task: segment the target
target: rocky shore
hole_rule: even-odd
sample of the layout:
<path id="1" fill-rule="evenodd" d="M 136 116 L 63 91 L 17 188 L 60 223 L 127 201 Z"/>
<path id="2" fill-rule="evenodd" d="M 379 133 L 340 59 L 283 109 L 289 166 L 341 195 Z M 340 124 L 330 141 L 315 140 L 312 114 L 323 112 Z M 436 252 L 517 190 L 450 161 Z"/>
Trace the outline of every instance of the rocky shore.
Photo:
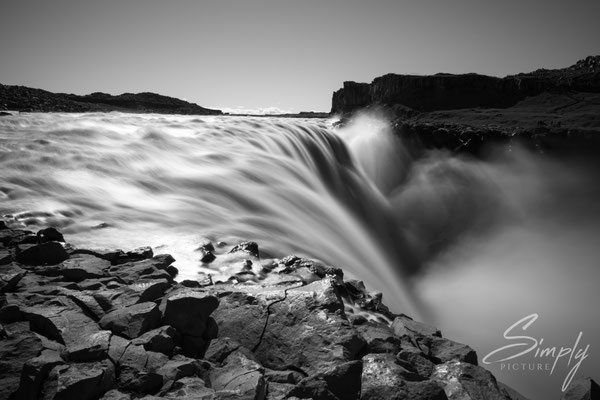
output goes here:
<path id="1" fill-rule="evenodd" d="M 423 149 L 444 149 L 481 156 L 492 145 L 511 145 L 517 143 L 539 152 L 553 152 L 557 153 L 582 152 L 597 154 L 600 148 L 600 56 L 590 56 L 567 68 L 551 70 L 541 69 L 533 72 L 499 78 L 475 74 L 439 74 L 427 76 L 400 75 L 390 74 L 374 79 L 372 83 L 345 82 L 343 87 L 332 95 L 332 113 L 342 114 L 345 120 L 351 119 L 358 110 L 374 110 L 382 112 L 393 121 L 397 132 L 417 152 Z"/>
<path id="2" fill-rule="evenodd" d="M 0 398 L 5 399 L 309 399 L 523 399 L 518 393 L 498 382 L 491 373 L 479 366 L 476 352 L 468 346 L 443 337 L 437 328 L 391 312 L 382 303 L 381 294 L 368 292 L 360 281 L 343 279 L 343 270 L 294 256 L 268 260 L 261 259 L 257 243 L 243 242 L 218 255 L 212 242 L 199 243 L 203 262 L 213 263 L 232 275 L 227 281 L 213 282 L 210 275 L 196 281 L 175 281 L 178 272 L 171 255 L 155 255 L 149 247 L 131 251 L 72 248 L 58 231 L 51 227 L 36 233 L 8 228 L 0 222 Z M 563 399 L 597 398 L 597 384 L 588 378 L 574 383 Z"/>

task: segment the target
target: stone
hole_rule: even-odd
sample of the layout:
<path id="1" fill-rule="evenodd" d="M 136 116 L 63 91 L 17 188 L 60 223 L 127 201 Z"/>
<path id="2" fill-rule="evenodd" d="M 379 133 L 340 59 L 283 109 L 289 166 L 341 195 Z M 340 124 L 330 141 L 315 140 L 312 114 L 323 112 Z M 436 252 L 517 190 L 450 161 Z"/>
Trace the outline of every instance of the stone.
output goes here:
<path id="1" fill-rule="evenodd" d="M 131 343 L 130 341 L 117 335 L 112 335 L 109 344 L 108 357 L 112 360 L 114 364 L 118 366 L 121 358 Z"/>
<path id="2" fill-rule="evenodd" d="M 168 362 L 168 357 L 161 353 L 147 351 L 141 346 L 131 345 L 128 345 L 117 363 L 119 367 L 118 387 L 125 390 L 146 394 L 154 394 L 158 392 L 163 385 L 163 377 L 156 371 Z"/>
<path id="3" fill-rule="evenodd" d="M 247 358 L 241 351 L 235 351 L 227 357 L 222 367 L 215 368 L 209 371 L 211 386 L 215 391 L 230 391 L 240 396 L 247 396 L 254 399 L 264 399 L 266 393 L 267 385 L 264 376 L 264 368 L 256 362 Z"/>
<path id="4" fill-rule="evenodd" d="M 220 337 L 212 340 L 205 354 L 205 359 L 214 363 L 219 364 L 223 362 L 227 357 L 241 346 L 238 342 L 230 338 L 226 337 Z"/>
<path id="5" fill-rule="evenodd" d="M 29 246 L 24 249 L 16 255 L 16 261 L 24 265 L 32 266 L 51 265 L 59 264 L 69 258 L 69 255 L 61 244 L 57 242 L 48 242 L 40 244 Z"/>
<path id="6" fill-rule="evenodd" d="M 100 331 L 94 320 L 86 315 L 74 304 L 67 301 L 59 305 L 39 305 L 23 308 L 22 312 L 26 320 L 30 322 L 31 330 L 59 343 L 64 344 L 69 349 L 74 346 L 78 349 L 81 344 L 86 342 L 88 338 Z"/>
<path id="7" fill-rule="evenodd" d="M 68 365 L 60 365 L 53 368 L 50 373 L 43 387 L 43 399 L 66 400 L 72 399 L 85 400 L 98 399 L 115 386 L 115 368 L 111 361 L 105 359 L 104 361 L 93 363 L 80 363 Z"/>
<path id="8" fill-rule="evenodd" d="M 190 377 L 199 374 L 203 369 L 201 365 L 201 361 L 189 358 L 179 355 L 177 355 L 170 359 L 166 363 L 156 370 L 156 373 L 162 376 L 163 386 L 160 392 L 164 392 L 170 390 L 174 382 L 184 377 Z"/>
<path id="9" fill-rule="evenodd" d="M 422 344 L 421 348 L 426 347 L 427 356 L 436 364 L 454 360 L 461 361 L 477 365 L 477 354 L 472 348 L 467 345 L 456 342 L 448 339 L 436 337 L 427 337 L 418 342 Z"/>
<path id="10" fill-rule="evenodd" d="M 479 366 L 464 362 L 453 360 L 436 366 L 430 378 L 437 382 L 443 387 L 448 398 L 453 399 L 459 399 L 466 398 L 476 400 L 507 400 L 508 398 L 506 394 L 498 384 L 495 378 L 490 372 Z"/>
<path id="11" fill-rule="evenodd" d="M 566 390 L 560 400 L 595 400 L 600 399 L 600 387 L 594 380 L 589 377 L 579 378 L 580 379 L 573 380 Z"/>
<path id="12" fill-rule="evenodd" d="M 13 255 L 14 252 L 8 249 L 4 248 L 0 248 L 0 266 L 9 264 L 14 260 Z"/>
<path id="13" fill-rule="evenodd" d="M 108 352 L 110 340 L 112 335 L 110 331 L 104 330 L 82 337 L 78 343 L 74 343 L 70 345 L 65 349 L 64 354 L 65 359 L 75 362 L 83 362 L 103 359 L 108 357 Z"/>
<path id="14" fill-rule="evenodd" d="M 211 241 L 206 240 L 201 242 L 197 250 L 200 252 L 200 261 L 204 263 L 210 263 L 215 260 L 216 257 L 214 253 L 215 249 Z"/>
<path id="15" fill-rule="evenodd" d="M 63 235 L 56 229 L 52 227 L 42 229 L 37 232 L 37 236 L 39 243 L 44 243 L 53 241 L 60 242 L 65 242 Z"/>
<path id="16" fill-rule="evenodd" d="M 258 244 L 255 242 L 245 241 L 247 242 L 242 242 L 239 244 L 233 247 L 229 252 L 229 253 L 244 252 L 249 254 L 254 257 L 259 258 L 259 253 Z"/>
<path id="17" fill-rule="evenodd" d="M 203 380 L 197 377 L 184 377 L 174 383 L 173 388 L 162 397 L 166 399 L 209 399 L 214 398 L 214 390 L 207 388 Z"/>
<path id="18" fill-rule="evenodd" d="M 44 381 L 48 376 L 50 372 L 54 367 L 65 363 L 61 357 L 58 351 L 45 349 L 40 355 L 29 360 L 25 363 L 21 372 L 20 386 L 15 396 L 18 399 L 38 399 Z"/>
<path id="19" fill-rule="evenodd" d="M 0 266 L 0 294 L 7 292 L 13 291 L 17 286 L 19 282 L 25 275 L 26 271 L 14 263 L 11 264 Z"/>
<path id="20" fill-rule="evenodd" d="M 134 345 L 142 345 L 147 351 L 159 352 L 164 354 L 170 356 L 178 340 L 178 333 L 172 326 L 163 326 L 147 332 L 133 340 L 130 342 Z"/>
<path id="21" fill-rule="evenodd" d="M 435 364 L 428 359 L 420 352 L 413 351 L 409 350 L 402 350 L 397 354 L 397 358 L 399 362 L 399 364 L 408 369 L 415 372 L 420 376 L 424 378 L 429 378 L 435 368 Z"/>
<path id="22" fill-rule="evenodd" d="M 131 396 L 129 394 L 125 393 L 122 392 L 117 389 L 112 389 L 105 393 L 103 397 L 99 400 L 131 400 Z"/>
<path id="23" fill-rule="evenodd" d="M 110 263 L 100 258 L 88 255 L 77 255 L 70 258 L 57 267 L 55 275 L 62 276 L 64 280 L 75 282 L 80 282 L 86 279 L 95 279 L 107 276 L 107 271 L 110 266 Z"/>
<path id="24" fill-rule="evenodd" d="M 415 336 L 434 336 L 441 337 L 441 332 L 436 328 L 430 325 L 420 322 L 415 321 L 409 318 L 400 316 L 394 319 L 392 324 L 392 328 L 396 336 L 400 337 L 404 335 Z"/>
<path id="25" fill-rule="evenodd" d="M 356 330 L 365 341 L 367 345 L 366 351 L 369 353 L 390 353 L 397 354 L 401 348 L 401 340 L 395 336 L 393 330 L 386 324 L 378 322 L 369 322 L 365 321 L 365 323 L 355 326 Z"/>
<path id="26" fill-rule="evenodd" d="M 159 326 L 160 322 L 160 313 L 157 304 L 150 302 L 136 304 L 120 309 L 114 310 L 108 313 L 99 321 L 99 325 L 103 328 L 111 331 L 116 334 L 122 335 L 131 339 L 135 338 L 146 332 Z"/>
<path id="27" fill-rule="evenodd" d="M 141 279 L 137 282 L 129 285 L 128 287 L 134 291 L 139 294 L 139 302 L 146 302 L 153 301 L 157 299 L 163 295 L 166 289 L 170 287 L 170 282 L 166 279 Z"/>
<path id="28" fill-rule="evenodd" d="M 16 392 L 20 385 L 20 378 L 23 367 L 27 361 L 38 356 L 43 351 L 42 342 L 34 333 L 26 331 L 21 331 L 13 334 L 9 333 L 6 337 L 0 339 L 0 398 L 4 399 L 8 399 L 12 393 Z"/>
<path id="29" fill-rule="evenodd" d="M 361 399 L 367 400 L 376 399 L 404 400 L 415 399 L 428 399 L 443 400 L 447 398 L 442 387 L 437 383 L 423 378 L 409 371 L 405 368 L 396 363 L 394 355 L 388 354 L 370 354 L 363 357 L 363 366 L 361 382 Z"/>

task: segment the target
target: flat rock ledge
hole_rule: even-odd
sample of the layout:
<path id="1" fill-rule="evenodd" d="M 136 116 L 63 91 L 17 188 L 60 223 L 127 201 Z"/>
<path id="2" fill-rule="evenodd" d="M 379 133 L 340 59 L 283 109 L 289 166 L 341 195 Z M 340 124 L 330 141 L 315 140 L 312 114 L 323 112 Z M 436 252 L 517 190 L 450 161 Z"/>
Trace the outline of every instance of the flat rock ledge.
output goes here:
<path id="1" fill-rule="evenodd" d="M 210 277 L 192 281 L 175 282 L 177 271 L 170 255 L 155 255 L 149 247 L 128 252 L 76 249 L 65 243 L 61 234 L 52 227 L 35 233 L 10 229 L 0 222 L 0 399 L 255 399 L 342 399 L 516 399 L 517 393 L 496 381 L 491 373 L 477 365 L 477 354 L 468 346 L 443 337 L 439 329 L 390 312 L 381 302 L 381 295 L 368 293 L 361 281 L 343 280 L 343 270 L 298 257 L 261 261 L 256 243 L 240 243 L 224 255 L 213 255 L 214 245 L 205 242 L 201 245 L 211 261 L 222 256 L 221 267 L 232 271 L 230 280 L 213 282 Z M 598 386 L 592 381 L 574 388 L 576 398 L 588 398 Z"/>

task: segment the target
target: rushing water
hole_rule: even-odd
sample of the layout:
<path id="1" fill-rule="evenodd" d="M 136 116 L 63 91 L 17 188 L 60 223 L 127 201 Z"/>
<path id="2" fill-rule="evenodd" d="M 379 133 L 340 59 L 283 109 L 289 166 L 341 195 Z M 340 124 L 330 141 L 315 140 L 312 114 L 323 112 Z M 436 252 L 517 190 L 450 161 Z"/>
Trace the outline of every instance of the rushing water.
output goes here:
<path id="1" fill-rule="evenodd" d="M 598 279 L 599 192 L 596 169 L 575 160 L 552 160 L 514 148 L 479 161 L 435 151 L 413 160 L 384 120 L 367 116 L 342 129 L 333 129 L 329 120 L 112 114 L 23 114 L 0 118 L 0 212 L 14 225 L 34 229 L 51 225 L 59 228 L 70 242 L 78 246 L 129 249 L 144 245 L 154 246 L 155 251 L 174 254 L 181 279 L 194 279 L 202 272 L 215 272 L 199 262 L 196 248 L 203 237 L 233 245 L 242 240 L 258 241 L 262 258 L 278 257 L 293 253 L 323 260 L 366 282 L 368 289 L 384 292 L 384 301 L 396 312 L 404 312 L 439 325 L 446 335 L 471 344 L 482 356 L 502 344 L 501 333 L 513 322 L 534 311 L 540 314 L 537 333 L 558 345 L 570 345 L 574 334 L 583 330 L 585 342 L 599 344 L 596 304 Z M 541 373 L 510 373 L 489 367 L 495 374 L 530 395 L 541 384 L 558 394 L 566 368 L 550 377 Z M 598 367 L 598 358 L 592 355 L 577 375 Z"/>

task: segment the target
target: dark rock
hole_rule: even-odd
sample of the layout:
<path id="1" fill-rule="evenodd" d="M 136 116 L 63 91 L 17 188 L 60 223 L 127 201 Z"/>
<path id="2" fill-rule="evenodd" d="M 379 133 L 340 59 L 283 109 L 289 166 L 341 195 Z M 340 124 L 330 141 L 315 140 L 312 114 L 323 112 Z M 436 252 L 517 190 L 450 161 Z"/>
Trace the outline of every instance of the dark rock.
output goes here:
<path id="1" fill-rule="evenodd" d="M 63 399 L 67 400 L 72 399 L 79 399 L 83 400 L 100 398 L 105 392 L 113 388 L 115 384 L 115 369 L 113 364 L 108 360 L 95 363 L 82 363 L 67 365 L 60 365 L 53 368 L 50 373 L 48 379 L 45 383 L 43 389 L 43 398 L 58 400 Z"/>
<path id="2" fill-rule="evenodd" d="M 355 359 L 365 346 L 365 342 L 353 329 L 343 316 L 343 304 L 337 295 L 335 283 L 332 279 L 325 279 L 302 287 L 288 286 L 234 285 L 231 293 L 225 291 L 219 308 L 215 311 L 214 316 L 219 326 L 220 335 L 232 338 L 243 346 L 253 351 L 262 365 L 275 370 L 284 370 L 292 364 L 309 375 L 328 370 L 337 365 Z"/>
<path id="3" fill-rule="evenodd" d="M 569 386 L 562 396 L 561 400 L 595 400 L 600 399 L 600 387 L 594 380 L 589 377 L 580 378 L 571 382 Z"/>
<path id="4" fill-rule="evenodd" d="M 211 241 L 206 240 L 201 242 L 197 250 L 200 252 L 200 261 L 206 263 L 210 263 L 215 260 L 216 256 L 214 254 L 215 249 Z"/>
<path id="5" fill-rule="evenodd" d="M 365 341 L 367 345 L 366 351 L 369 353 L 391 353 L 395 354 L 399 352 L 401 348 L 401 340 L 397 337 L 389 326 L 383 323 L 370 322 L 366 322 L 355 327 L 356 330 Z"/>
<path id="6" fill-rule="evenodd" d="M 452 399 L 457 398 L 463 398 L 493 400 L 507 400 L 508 398 L 506 394 L 499 386 L 493 375 L 488 371 L 481 367 L 472 364 L 459 361 L 450 361 L 436 366 L 431 378 L 443 386 L 447 396 Z"/>
<path id="7" fill-rule="evenodd" d="M 190 288 L 197 288 L 201 287 L 201 286 L 200 282 L 193 280 L 184 280 L 179 283 L 182 285 L 182 286 Z"/>
<path id="8" fill-rule="evenodd" d="M 264 379 L 264 370 L 262 366 L 254 361 L 248 358 L 241 351 L 235 351 L 227 357 L 222 367 L 212 369 L 209 373 L 212 388 L 216 391 L 231 391 L 237 395 L 255 399 L 265 399 L 267 385 Z"/>
<path id="9" fill-rule="evenodd" d="M 31 266 L 48 265 L 56 265 L 66 260 L 69 256 L 61 244 L 57 242 L 49 242 L 35 245 L 25 248 L 15 256 L 17 261 L 22 264 Z"/>
<path id="10" fill-rule="evenodd" d="M 106 277 L 110 263 L 100 258 L 88 255 L 76 255 L 57 265 L 42 267 L 38 267 L 34 270 L 36 274 L 53 277 L 62 277 L 65 281 L 76 282 L 80 282 L 86 279 L 94 279 Z"/>
<path id="11" fill-rule="evenodd" d="M 129 346 L 132 345 L 130 341 L 117 335 L 112 335 L 110 339 L 109 346 L 108 355 L 115 365 L 118 365 L 121 358 Z"/>
<path id="12" fill-rule="evenodd" d="M 99 325 L 104 329 L 111 330 L 113 333 L 121 335 L 131 339 L 135 338 L 146 332 L 159 326 L 160 322 L 160 312 L 157 305 L 151 302 L 145 302 L 126 307 L 127 308 L 113 310 L 107 314 L 99 321 Z"/>
<path id="13" fill-rule="evenodd" d="M 40 355 L 29 360 L 25 364 L 22 369 L 19 389 L 15 396 L 18 399 L 38 399 L 44 381 L 48 376 L 51 370 L 56 366 L 64 364 L 63 360 L 60 356 L 59 352 L 54 350 L 43 350 Z"/>
<path id="14" fill-rule="evenodd" d="M 410 372 L 396 363 L 394 355 L 386 354 L 369 354 L 363 358 L 363 367 L 361 383 L 361 399 L 367 400 L 384 399 L 397 400 L 428 399 L 443 400 L 447 399 L 446 395 L 440 385 L 435 382 L 429 380 L 425 380 L 417 375 Z"/>
<path id="15" fill-rule="evenodd" d="M 115 265 L 109 269 L 109 273 L 121 279 L 128 284 L 133 284 L 142 279 L 154 280 L 165 279 L 169 282 L 172 282 L 172 277 L 165 269 L 169 266 L 164 263 L 169 261 L 161 256 L 153 257 L 153 258 L 135 262 L 129 262 L 117 265 Z"/>
<path id="16" fill-rule="evenodd" d="M 38 239 L 38 243 L 44 243 L 53 241 L 60 242 L 65 242 L 65 240 L 63 236 L 59 231 L 52 227 L 50 227 L 38 231 L 37 234 Z"/>
<path id="17" fill-rule="evenodd" d="M 441 332 L 437 328 L 427 324 L 420 322 L 415 321 L 409 318 L 400 316 L 394 319 L 392 324 L 392 328 L 396 336 L 400 337 L 404 335 L 415 336 L 434 336 L 441 337 Z"/>
<path id="18" fill-rule="evenodd" d="M 68 350 L 72 347 L 79 349 L 82 343 L 86 343 L 88 338 L 99 332 L 99 330 L 94 320 L 83 313 L 75 304 L 66 301 L 58 305 L 37 305 L 23 308 L 22 312 L 25 318 L 30 322 L 31 330 L 59 343 L 66 345 Z"/>
<path id="19" fill-rule="evenodd" d="M 233 247 L 228 253 L 244 252 L 258 258 L 259 257 L 259 253 L 258 244 L 255 242 L 246 241 L 248 242 L 243 242 Z"/>
<path id="20" fill-rule="evenodd" d="M 160 392 L 165 392 L 171 389 L 172 385 L 178 380 L 185 377 L 190 377 L 198 375 L 202 373 L 203 369 L 201 361 L 189 358 L 179 355 L 177 355 L 156 370 L 156 373 L 162 376 L 163 386 Z"/>
<path id="21" fill-rule="evenodd" d="M 142 345 L 146 350 L 166 354 L 164 355 L 170 356 L 177 342 L 178 333 L 172 326 L 163 326 L 147 332 L 133 340 L 130 342 L 134 345 Z"/>
<path id="22" fill-rule="evenodd" d="M 407 350 L 403 350 L 397 354 L 398 362 L 400 365 L 410 370 L 416 372 L 420 376 L 424 378 L 430 377 L 436 365 L 429 360 L 420 352 Z"/>
<path id="23" fill-rule="evenodd" d="M 304 379 L 304 375 L 294 370 L 287 370 L 279 371 L 275 370 L 265 369 L 264 377 L 269 383 L 269 390 L 271 382 L 280 383 L 295 384 L 299 382 Z M 292 385 L 290 388 L 294 387 Z"/>
<path id="24" fill-rule="evenodd" d="M 199 290 L 185 288 L 176 291 L 170 294 L 162 300 L 160 307 L 162 314 L 162 323 L 168 325 L 172 326 L 179 331 L 182 336 L 184 352 L 187 356 L 194 357 L 201 357 L 205 351 L 208 344 L 211 338 L 216 336 L 217 326 L 210 322 L 209 315 L 219 306 L 219 300 L 214 296 Z"/>
<path id="25" fill-rule="evenodd" d="M 153 301 L 157 299 L 163 295 L 166 289 L 170 287 L 169 281 L 165 279 L 142 279 L 137 282 L 130 285 L 128 287 L 139 294 L 139 302 L 144 302 Z"/>
<path id="26" fill-rule="evenodd" d="M 67 347 L 64 354 L 65 359 L 75 362 L 81 362 L 99 360 L 106 358 L 108 354 L 109 345 L 112 332 L 104 330 L 89 335 L 82 338 L 79 343 L 73 344 Z"/>
<path id="27" fill-rule="evenodd" d="M 7 399 L 19 388 L 20 382 L 20 376 L 24 365 L 28 360 L 38 356 L 43 351 L 42 342 L 34 333 L 25 331 L 12 334 L 8 334 L 8 336 L 0 339 L 0 398 Z"/>
<path id="28" fill-rule="evenodd" d="M 230 354 L 239 349 L 241 345 L 236 341 L 227 337 L 219 337 L 212 341 L 211 342 L 205 354 L 205 359 L 212 362 L 217 364 L 221 364 Z"/>
<path id="29" fill-rule="evenodd" d="M 425 347 L 428 349 L 427 356 L 435 363 L 442 363 L 453 360 L 456 360 L 473 364 L 473 365 L 477 365 L 477 354 L 471 347 L 448 339 L 436 337 L 425 337 L 419 342 L 422 344 L 421 348 Z"/>
<path id="30" fill-rule="evenodd" d="M 0 248 L 0 266 L 6 265 L 11 263 L 14 259 L 13 255 L 13 251 L 10 250 L 5 248 Z"/>
<path id="31" fill-rule="evenodd" d="M 341 400 L 330 391 L 327 383 L 323 377 L 319 376 L 317 377 L 304 379 L 291 389 L 285 398 L 303 398 L 301 399 L 309 398 L 315 400 Z M 349 400 L 357 398 L 349 398 Z"/>

